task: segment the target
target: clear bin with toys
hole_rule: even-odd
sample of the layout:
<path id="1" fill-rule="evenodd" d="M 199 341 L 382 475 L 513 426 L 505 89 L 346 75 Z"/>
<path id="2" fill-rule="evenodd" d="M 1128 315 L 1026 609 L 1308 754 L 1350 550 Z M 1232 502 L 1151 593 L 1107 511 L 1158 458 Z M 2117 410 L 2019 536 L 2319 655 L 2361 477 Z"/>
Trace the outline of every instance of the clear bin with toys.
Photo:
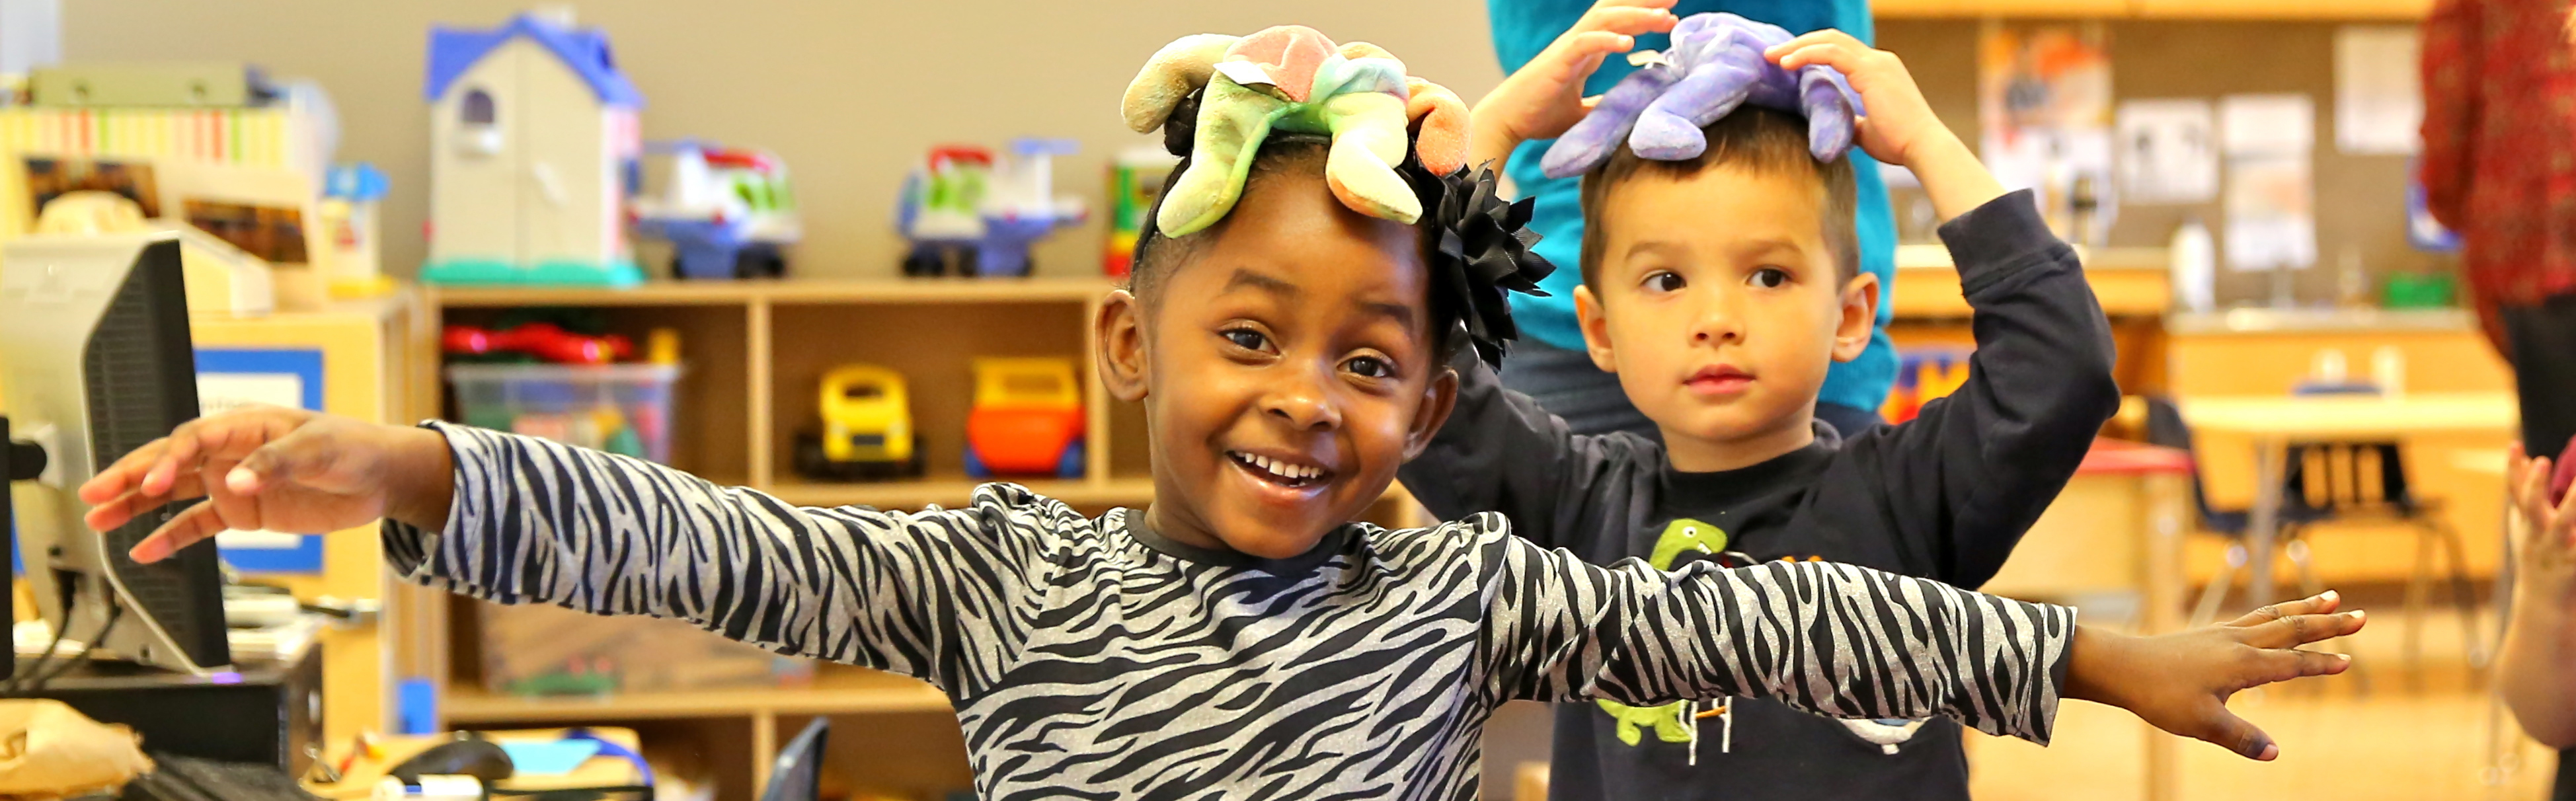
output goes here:
<path id="1" fill-rule="evenodd" d="M 461 422 L 478 427 L 540 437 L 564 443 L 668 463 L 673 415 L 673 389 L 683 370 L 674 364 L 557 365 L 537 364 L 460 364 L 446 367 Z"/>
<path id="2" fill-rule="evenodd" d="M 527 696 L 597 695 L 754 687 L 805 687 L 813 683 L 815 660 L 786 656 L 719 636 L 682 621 L 636 616 L 602 617 L 546 604 L 479 605 L 483 685 L 491 693 Z"/>

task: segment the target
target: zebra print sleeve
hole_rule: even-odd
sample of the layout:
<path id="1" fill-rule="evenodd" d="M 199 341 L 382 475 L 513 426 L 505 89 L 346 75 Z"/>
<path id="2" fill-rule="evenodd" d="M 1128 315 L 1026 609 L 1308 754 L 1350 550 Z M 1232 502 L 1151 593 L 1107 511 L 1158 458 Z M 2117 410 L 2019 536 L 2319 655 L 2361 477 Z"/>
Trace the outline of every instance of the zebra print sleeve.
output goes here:
<path id="1" fill-rule="evenodd" d="M 1038 580 L 1034 538 L 1005 531 L 1030 510 L 1005 510 L 1003 493 L 987 487 L 967 509 L 894 514 L 861 508 L 804 509 L 749 489 L 719 486 L 661 465 L 531 438 L 459 426 L 431 424 L 446 436 L 455 457 L 455 498 L 445 531 L 434 533 L 388 521 L 383 536 L 389 561 L 409 580 L 501 603 L 547 602 L 600 615 L 644 615 L 687 620 L 723 636 L 785 653 L 859 664 L 919 677 L 952 692 L 1002 674 L 1009 641 L 1026 628 L 1013 612 Z"/>
<path id="2" fill-rule="evenodd" d="M 2075 626 L 2073 610 L 1973 593 L 1933 582 L 1832 562 L 1776 562 L 1730 570 L 1703 562 L 1666 574 L 1632 558 L 1608 568 L 1588 565 L 1565 552 L 1542 550 L 1506 533 L 1481 546 L 1500 550 L 1485 633 L 1494 665 L 1487 689 L 1501 699 L 1564 701 L 1599 699 L 1640 706 L 1737 696 L 1774 698 L 1818 714 L 1843 718 L 1951 717 L 1986 732 L 2047 743 Z M 1480 526 L 1493 539 L 1505 524 L 1494 519 Z"/>

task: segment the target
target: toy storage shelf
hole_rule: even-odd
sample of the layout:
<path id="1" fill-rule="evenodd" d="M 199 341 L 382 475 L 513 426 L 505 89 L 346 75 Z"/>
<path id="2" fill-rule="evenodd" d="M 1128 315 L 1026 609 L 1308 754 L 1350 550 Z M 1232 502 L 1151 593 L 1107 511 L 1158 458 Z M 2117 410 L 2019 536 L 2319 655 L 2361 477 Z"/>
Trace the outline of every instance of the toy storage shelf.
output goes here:
<path id="1" fill-rule="evenodd" d="M 964 424 L 973 391 L 969 360 L 981 356 L 1046 356 L 1072 359 L 1081 375 L 1091 373 L 1091 321 L 1113 284 L 1103 278 L 1001 280 L 889 278 L 655 282 L 628 289 L 429 287 L 411 337 L 416 373 L 410 417 L 455 419 L 439 351 L 442 325 L 489 324 L 511 308 L 570 307 L 597 310 L 610 330 L 641 342 L 657 327 L 679 333 L 683 371 L 673 392 L 671 465 L 721 484 L 750 486 L 803 506 L 863 505 L 892 510 L 961 506 L 978 483 L 963 471 Z M 643 732 L 648 750 L 667 741 L 714 769 L 718 798 L 756 798 L 780 742 L 817 715 L 835 718 L 830 764 L 860 788 L 920 798 L 968 786 L 970 776 L 952 712 L 943 694 L 916 680 L 848 666 L 821 665 L 811 687 L 703 689 L 620 693 L 594 697 L 526 697 L 485 690 L 480 657 L 484 603 L 420 588 L 394 593 L 410 626 L 397 638 L 401 669 L 439 686 L 439 725 L 499 729 L 585 724 L 626 725 Z M 797 433 L 817 424 L 821 374 L 846 362 L 879 364 L 905 376 L 914 426 L 928 455 L 925 476 L 868 482 L 810 479 L 792 469 Z M 1112 507 L 1141 508 L 1152 500 L 1142 413 L 1134 404 L 1114 404 L 1098 381 L 1084 378 L 1086 469 L 1081 477 L 1011 479 L 1093 515 Z M 1396 489 L 1370 510 L 1372 521 L 1401 526 L 1418 520 L 1412 500 Z"/>
<path id="2" fill-rule="evenodd" d="M 491 693 L 479 687 L 451 687 L 444 713 L 452 724 L 476 726 L 505 723 L 575 723 L 606 718 L 647 719 L 727 717 L 754 714 L 828 715 L 909 712 L 950 713 L 951 707 L 946 696 L 924 683 L 871 670 L 826 665 L 810 687 L 627 693 L 594 697 L 573 696 L 536 698 Z"/>

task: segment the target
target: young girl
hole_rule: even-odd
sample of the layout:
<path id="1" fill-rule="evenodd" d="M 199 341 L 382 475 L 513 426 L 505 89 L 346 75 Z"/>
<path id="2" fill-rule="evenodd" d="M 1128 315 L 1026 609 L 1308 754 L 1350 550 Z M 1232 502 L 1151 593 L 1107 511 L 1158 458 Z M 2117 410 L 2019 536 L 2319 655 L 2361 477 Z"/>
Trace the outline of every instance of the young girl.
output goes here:
<path id="1" fill-rule="evenodd" d="M 2344 670 L 2345 658 L 2288 649 L 2361 627 L 2328 596 L 2280 606 L 2225 627 L 2142 639 L 2073 626 L 2072 610 L 1972 594 L 1930 582 L 1821 562 L 1659 572 L 1634 562 L 1606 569 L 1527 545 L 1490 513 L 1432 529 L 1393 531 L 1351 521 L 1442 424 L 1456 388 L 1440 352 L 1465 338 L 1490 355 L 1511 332 L 1502 294 L 1548 269 L 1526 255 L 1525 212 L 1494 200 L 1489 178 L 1464 177 L 1457 101 L 1368 45 L 1335 46 L 1309 29 L 1278 27 L 1243 39 L 1192 37 L 1165 49 L 1130 90 L 1129 117 L 1188 157 L 1141 252 L 1132 291 L 1114 293 L 1098 319 L 1098 374 L 1120 399 L 1146 405 L 1156 496 L 1149 508 L 1089 518 L 1013 484 L 985 484 L 961 510 L 804 509 L 641 461 L 456 425 L 394 428 L 282 409 L 243 410 L 191 423 L 121 459 L 81 490 L 102 532 L 175 500 L 206 495 L 132 549 L 147 563 L 227 528 L 326 532 L 383 516 L 387 558 L 405 578 L 491 600 L 680 618 L 762 647 L 916 675 L 953 698 L 982 795 L 1475 798 L 1481 725 L 1503 701 L 1609 699 L 1634 706 L 1753 694 L 1844 717 L 1952 716 L 1981 729 L 2044 742 L 2060 696 L 2120 704 L 2163 727 L 2268 759 L 2275 749 L 2222 703 L 2241 687 Z"/>

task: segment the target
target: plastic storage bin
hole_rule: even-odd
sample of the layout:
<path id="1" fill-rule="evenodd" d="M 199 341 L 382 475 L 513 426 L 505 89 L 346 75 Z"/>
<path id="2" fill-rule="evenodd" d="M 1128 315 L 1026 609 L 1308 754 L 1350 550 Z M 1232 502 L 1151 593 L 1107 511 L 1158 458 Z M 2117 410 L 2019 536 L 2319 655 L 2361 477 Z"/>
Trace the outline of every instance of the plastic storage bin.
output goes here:
<path id="1" fill-rule="evenodd" d="M 462 423 L 521 434 L 668 463 L 673 415 L 673 387 L 683 371 L 678 365 L 648 364 L 608 365 L 462 364 L 446 368 Z"/>
<path id="2" fill-rule="evenodd" d="M 682 621 L 631 616 L 601 617 L 546 604 L 482 606 L 483 684 L 490 693 L 514 695 L 582 695 L 731 688 L 811 686 L 816 666 L 814 660 L 785 656 L 721 637 Z"/>

